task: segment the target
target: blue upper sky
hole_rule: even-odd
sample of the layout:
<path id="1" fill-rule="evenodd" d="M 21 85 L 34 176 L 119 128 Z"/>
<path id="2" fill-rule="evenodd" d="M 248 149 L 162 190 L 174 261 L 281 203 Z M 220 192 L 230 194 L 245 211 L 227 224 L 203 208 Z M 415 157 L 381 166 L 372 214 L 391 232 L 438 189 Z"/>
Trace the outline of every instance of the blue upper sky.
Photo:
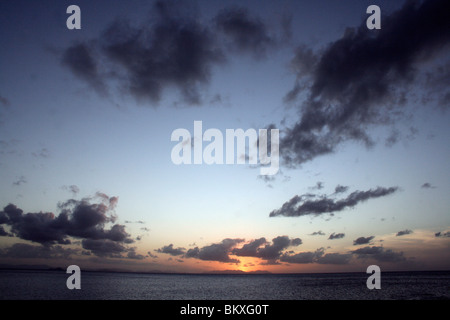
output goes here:
<path id="1" fill-rule="evenodd" d="M 445 1 L 226 1 L 4 1 L 0 2 L 0 264 L 78 264 L 82 267 L 159 271 L 264 270 L 278 272 L 364 271 L 370 263 L 389 270 L 450 268 L 449 129 L 450 27 L 445 12 Z M 216 127 L 225 135 L 226 129 L 280 129 L 280 172 L 275 176 L 259 176 L 259 168 L 249 165 L 176 165 L 171 161 L 172 131 L 183 127 L 193 133 L 195 120 L 202 120 L 203 130 Z M 381 8 L 381 30 L 370 30 L 366 28 L 367 8 L 372 3 Z M 73 3 L 81 9 L 81 30 L 68 30 L 66 8 Z"/>

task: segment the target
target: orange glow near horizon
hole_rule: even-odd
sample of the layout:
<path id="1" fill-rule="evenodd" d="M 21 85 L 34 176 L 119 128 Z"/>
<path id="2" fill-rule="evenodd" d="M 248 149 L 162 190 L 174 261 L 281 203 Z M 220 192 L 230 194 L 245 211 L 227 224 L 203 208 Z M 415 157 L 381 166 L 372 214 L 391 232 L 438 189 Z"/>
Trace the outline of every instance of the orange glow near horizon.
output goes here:
<path id="1" fill-rule="evenodd" d="M 303 265 L 274 264 L 265 264 L 265 261 L 254 257 L 240 257 L 230 256 L 231 258 L 235 258 L 239 260 L 239 263 L 227 263 L 212 261 L 202 261 L 195 266 L 201 272 L 224 272 L 228 271 L 232 272 L 259 273 L 257 272 L 282 273 L 320 272 L 320 267 L 318 268 L 316 264 L 311 264 L 307 266 Z"/>

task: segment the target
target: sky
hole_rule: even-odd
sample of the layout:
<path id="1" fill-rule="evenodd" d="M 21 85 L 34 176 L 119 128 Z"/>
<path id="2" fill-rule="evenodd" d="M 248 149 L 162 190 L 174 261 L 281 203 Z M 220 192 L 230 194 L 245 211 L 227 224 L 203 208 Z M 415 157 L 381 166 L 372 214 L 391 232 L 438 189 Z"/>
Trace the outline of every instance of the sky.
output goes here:
<path id="1" fill-rule="evenodd" d="M 450 27 L 446 0 L 400 1 L 88 1 L 5 1 L 0 2 L 0 265 L 62 267 L 76 264 L 83 270 L 105 269 L 150 272 L 262 272 L 285 273 L 324 272 L 365 272 L 369 265 L 378 265 L 383 270 L 450 270 L 450 125 Z M 208 146 L 225 146 L 227 130 L 268 130 L 277 129 L 280 137 L 269 144 L 270 156 L 279 150 L 279 166 L 276 175 L 261 175 L 262 162 L 251 163 L 250 151 L 260 145 L 250 144 L 240 155 L 237 146 L 233 163 L 176 164 L 171 156 L 176 145 L 192 157 L 203 136 L 194 135 L 195 120 L 202 123 L 202 132 L 219 132 L 212 142 L 203 137 L 203 153 Z M 380 29 L 367 28 L 367 6 L 375 4 L 380 8 Z M 66 10 L 71 4 L 80 7 L 80 29 L 67 27 L 73 13 Z M 172 133 L 179 128 L 190 134 L 191 140 L 172 139 Z M 210 155 L 226 157 L 226 149 L 216 148 Z"/>

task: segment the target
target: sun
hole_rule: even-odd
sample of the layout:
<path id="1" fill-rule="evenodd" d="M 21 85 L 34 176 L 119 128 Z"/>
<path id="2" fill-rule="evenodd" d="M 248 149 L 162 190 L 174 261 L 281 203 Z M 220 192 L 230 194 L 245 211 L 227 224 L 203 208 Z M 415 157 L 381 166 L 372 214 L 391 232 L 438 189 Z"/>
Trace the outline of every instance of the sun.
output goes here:
<path id="1" fill-rule="evenodd" d="M 235 270 L 238 270 L 244 272 L 252 272 L 257 270 L 257 268 L 258 262 L 254 259 L 256 258 L 246 257 L 240 257 L 240 263 L 237 265 Z"/>

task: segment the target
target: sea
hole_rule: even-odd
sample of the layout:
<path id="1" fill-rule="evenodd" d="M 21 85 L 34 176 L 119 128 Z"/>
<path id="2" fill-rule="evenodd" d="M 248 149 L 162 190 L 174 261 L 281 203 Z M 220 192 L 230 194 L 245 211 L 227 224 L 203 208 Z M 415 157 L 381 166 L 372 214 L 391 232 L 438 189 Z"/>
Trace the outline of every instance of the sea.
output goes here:
<path id="1" fill-rule="evenodd" d="M 450 271 L 408 272 L 381 272 L 381 289 L 368 289 L 366 282 L 369 275 L 365 273 L 293 274 L 158 274 L 115 272 L 98 272 L 82 271 L 80 279 L 81 288 L 69 290 L 66 284 L 69 274 L 60 270 L 0 270 L 0 300 L 196 300 L 251 300 L 378 300 L 450 300 Z"/>

